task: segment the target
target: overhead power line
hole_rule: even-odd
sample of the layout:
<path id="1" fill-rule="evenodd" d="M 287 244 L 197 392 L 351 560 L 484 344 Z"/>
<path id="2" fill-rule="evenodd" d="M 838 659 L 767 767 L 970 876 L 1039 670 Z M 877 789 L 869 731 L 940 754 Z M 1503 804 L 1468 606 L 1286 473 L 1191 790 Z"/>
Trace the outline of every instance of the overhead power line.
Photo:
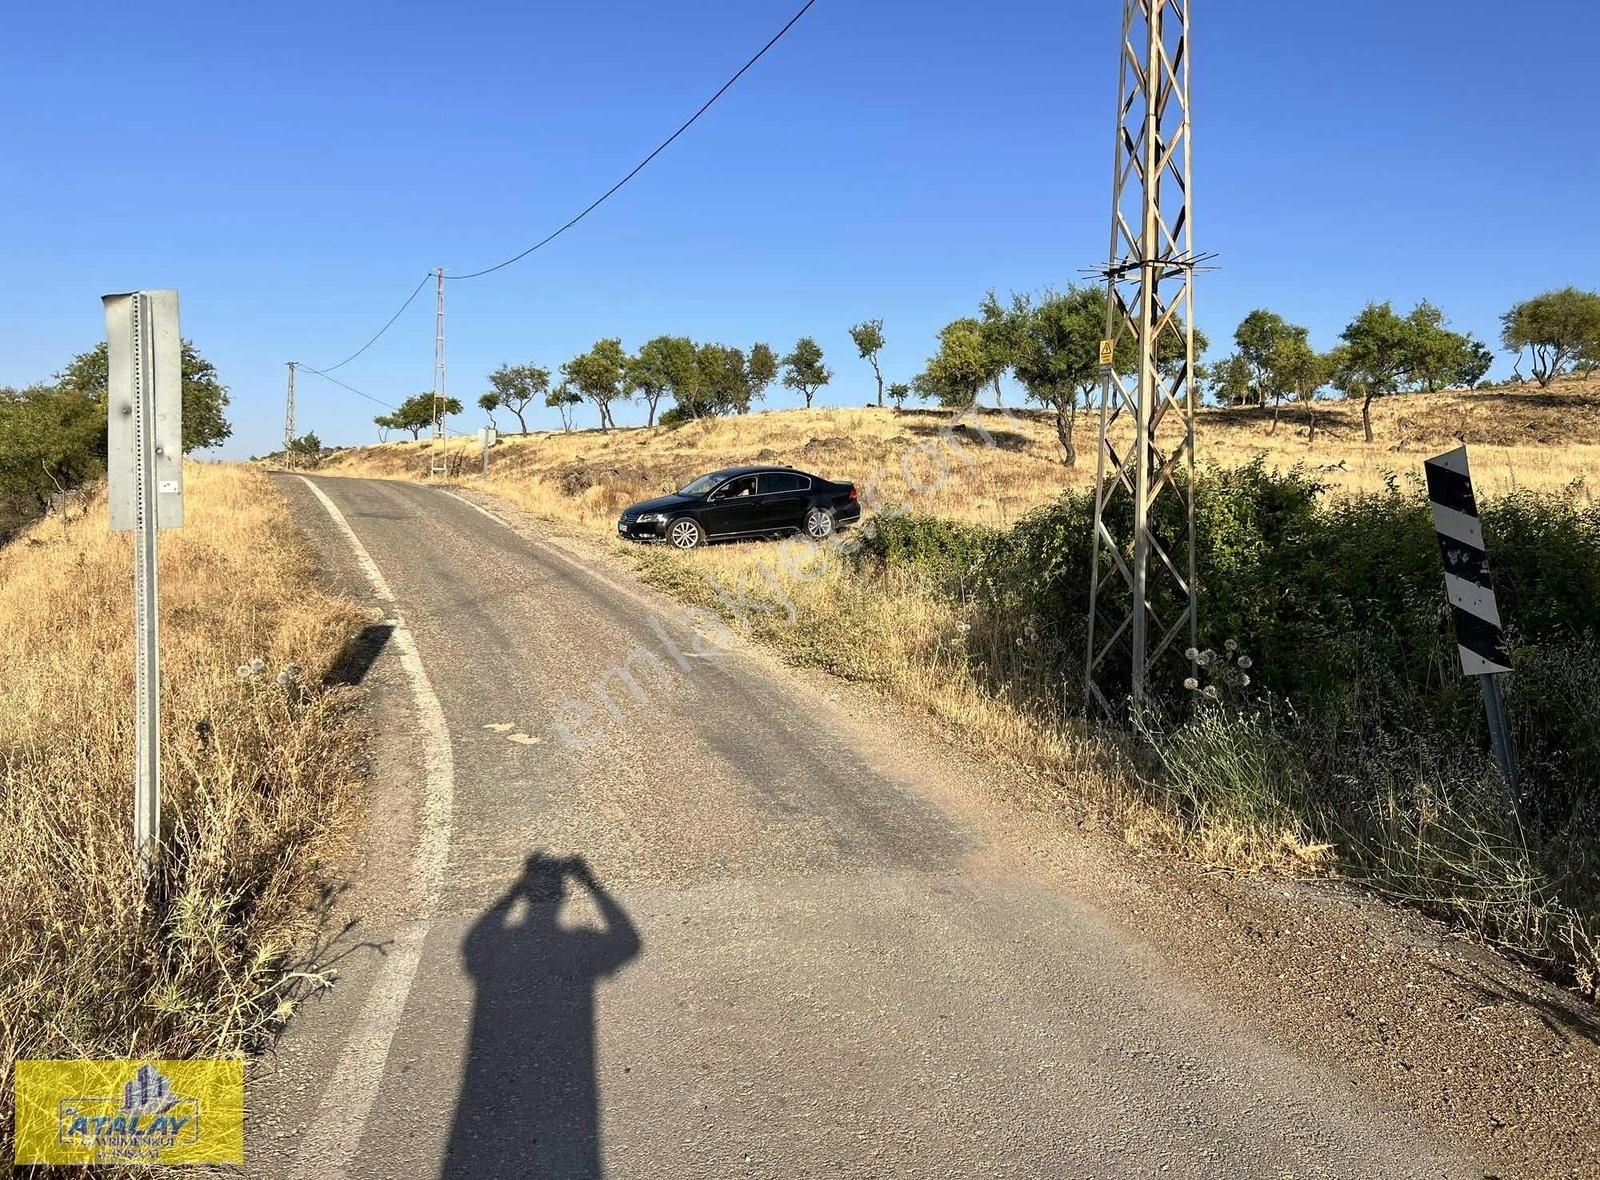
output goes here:
<path id="1" fill-rule="evenodd" d="M 399 408 L 367 393 L 343 381 L 330 375 L 327 371 L 315 369 L 300 362 L 297 367 L 302 371 L 311 373 L 321 377 L 371 402 L 390 410 L 396 410 Z"/>
<path id="2" fill-rule="evenodd" d="M 446 279 L 469 279 L 483 276 L 514 264 L 543 247 L 580 222 L 629 182 L 706 113 L 723 95 L 794 27 L 817 0 L 807 0 L 802 6 L 777 33 L 732 76 L 688 119 L 615 184 L 575 216 L 552 232 L 523 251 L 487 268 L 463 274 L 446 274 Z"/>
<path id="3" fill-rule="evenodd" d="M 297 363 L 297 368 L 302 371 L 313 373 L 341 387 L 354 394 L 391 411 L 398 411 L 399 407 L 384 401 L 322 371 L 314 369 L 301 363 Z M 464 437 L 471 432 L 458 431 L 445 427 L 443 431 L 445 437 Z"/>
<path id="4" fill-rule="evenodd" d="M 575 226 L 627 184 L 692 126 L 787 34 L 815 4 L 817 0 L 806 0 L 777 33 L 729 78 L 682 124 L 618 181 L 575 216 L 526 249 L 490 267 L 462 274 L 442 276 L 447 279 L 470 279 L 489 274 L 509 266 L 529 256 Z M 400 307 L 378 331 L 357 350 L 337 363 L 320 369 L 300 362 L 297 367 L 323 378 L 367 400 L 391 410 L 397 408 L 329 375 L 361 356 L 388 331 L 412 303 L 430 279 L 437 277 L 437 271 L 431 270 L 425 273 Z"/>
<path id="5" fill-rule="evenodd" d="M 435 272 L 430 270 L 423 277 L 395 314 L 384 324 L 382 328 L 355 352 L 338 363 L 322 369 L 316 369 L 306 366 L 309 370 L 323 376 L 346 365 L 361 355 L 386 333 L 409 306 Z"/>

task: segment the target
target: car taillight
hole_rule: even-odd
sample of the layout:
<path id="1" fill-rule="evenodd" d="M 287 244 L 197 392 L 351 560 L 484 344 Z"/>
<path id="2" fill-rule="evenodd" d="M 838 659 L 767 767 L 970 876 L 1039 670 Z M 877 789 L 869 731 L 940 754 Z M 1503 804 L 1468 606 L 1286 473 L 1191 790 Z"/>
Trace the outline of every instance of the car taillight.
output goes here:
<path id="1" fill-rule="evenodd" d="M 849 489 L 848 496 L 849 500 L 858 500 L 858 492 L 854 485 L 851 485 Z"/>

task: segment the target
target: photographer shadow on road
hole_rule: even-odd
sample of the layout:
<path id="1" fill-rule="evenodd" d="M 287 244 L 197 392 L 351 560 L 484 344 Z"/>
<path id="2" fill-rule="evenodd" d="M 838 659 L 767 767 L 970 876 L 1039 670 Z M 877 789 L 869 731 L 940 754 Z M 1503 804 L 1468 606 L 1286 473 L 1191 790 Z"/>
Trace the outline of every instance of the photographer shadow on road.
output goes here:
<path id="1" fill-rule="evenodd" d="M 589 1180 L 602 1177 L 595 1047 L 595 992 L 598 982 L 638 956 L 643 942 L 624 910 L 597 882 L 582 857 L 556 859 L 537 853 L 527 859 L 521 877 L 473 924 L 461 948 L 476 990 L 469 1047 L 441 1175 L 442 1180 L 490 1180 L 543 1177 Z M 604 928 L 570 928 L 559 924 L 560 911 L 576 887 L 589 894 Z"/>

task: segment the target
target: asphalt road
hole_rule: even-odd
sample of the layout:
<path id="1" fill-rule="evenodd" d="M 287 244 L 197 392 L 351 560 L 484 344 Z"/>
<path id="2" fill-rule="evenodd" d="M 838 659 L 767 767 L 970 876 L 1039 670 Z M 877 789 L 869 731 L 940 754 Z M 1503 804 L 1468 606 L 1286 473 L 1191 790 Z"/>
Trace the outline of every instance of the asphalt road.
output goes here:
<path id="1" fill-rule="evenodd" d="M 972 768 L 890 709 L 862 716 L 817 684 L 719 638 L 666 602 L 434 487 L 315 477 L 349 534 L 302 479 L 279 477 L 335 584 L 376 604 L 386 619 L 368 633 L 375 720 L 374 817 L 352 904 L 363 921 L 336 942 L 341 984 L 297 1017 L 267 1075 L 253 1080 L 246 1174 L 274 1177 L 970 1177 L 1483 1177 L 1468 1155 L 1368 1098 L 1345 1076 L 1297 1059 L 1252 1028 L 1247 1014 L 1219 1010 L 1136 937 L 1011 850 L 967 799 Z"/>

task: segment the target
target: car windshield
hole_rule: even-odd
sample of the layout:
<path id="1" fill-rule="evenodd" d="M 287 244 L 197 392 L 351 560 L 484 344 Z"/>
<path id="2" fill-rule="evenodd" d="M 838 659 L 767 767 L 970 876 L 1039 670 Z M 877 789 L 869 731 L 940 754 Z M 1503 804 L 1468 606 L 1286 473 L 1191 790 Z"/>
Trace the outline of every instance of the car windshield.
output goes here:
<path id="1" fill-rule="evenodd" d="M 706 495 L 726 477 L 721 472 L 715 472 L 698 478 L 679 490 L 677 494 L 683 495 L 700 496 Z"/>

